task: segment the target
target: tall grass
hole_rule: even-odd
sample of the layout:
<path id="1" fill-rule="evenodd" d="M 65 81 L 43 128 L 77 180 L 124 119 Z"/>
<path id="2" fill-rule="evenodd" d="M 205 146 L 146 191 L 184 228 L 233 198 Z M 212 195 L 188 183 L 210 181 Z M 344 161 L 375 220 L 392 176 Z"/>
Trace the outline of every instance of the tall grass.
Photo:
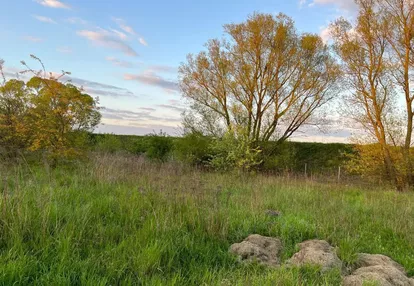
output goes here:
<path id="1" fill-rule="evenodd" d="M 389 256 L 406 267 L 410 275 L 414 275 L 414 194 L 400 194 L 386 190 L 366 191 L 357 187 L 299 181 L 265 175 L 245 176 L 202 172 L 180 165 L 168 163 L 154 164 L 137 157 L 113 155 L 95 156 L 91 163 L 53 169 L 20 166 L 3 170 L 0 204 L 0 284 L 5 285 L 340 285 L 340 272 L 322 273 L 317 268 L 267 269 L 259 265 L 242 265 L 228 253 L 228 247 L 252 233 L 280 237 L 284 244 L 283 261 L 295 252 L 295 245 L 303 240 L 315 238 L 324 239 L 338 247 L 340 258 L 351 268 L 358 252 L 381 253 Z M 281 217 L 270 217 L 266 215 L 267 208 L 282 211 Z"/>

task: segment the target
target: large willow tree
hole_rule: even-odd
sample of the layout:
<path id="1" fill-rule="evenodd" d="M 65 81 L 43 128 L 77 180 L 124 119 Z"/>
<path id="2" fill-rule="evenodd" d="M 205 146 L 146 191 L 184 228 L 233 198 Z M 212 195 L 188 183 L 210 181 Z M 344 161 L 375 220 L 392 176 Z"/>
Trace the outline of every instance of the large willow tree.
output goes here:
<path id="1" fill-rule="evenodd" d="M 191 103 L 191 110 L 184 123 L 199 131 L 216 135 L 225 131 L 242 131 L 253 142 L 267 141 L 273 139 L 284 141 L 305 124 L 312 122 L 323 106 L 338 94 L 337 84 L 340 71 L 328 47 L 318 35 L 297 32 L 292 19 L 282 14 L 275 16 L 268 14 L 253 14 L 245 23 L 224 25 L 226 35 L 223 40 L 210 40 L 206 45 L 207 50 L 195 55 L 189 55 L 186 63 L 182 64 L 179 70 L 180 76 L 180 85 L 183 95 Z"/>

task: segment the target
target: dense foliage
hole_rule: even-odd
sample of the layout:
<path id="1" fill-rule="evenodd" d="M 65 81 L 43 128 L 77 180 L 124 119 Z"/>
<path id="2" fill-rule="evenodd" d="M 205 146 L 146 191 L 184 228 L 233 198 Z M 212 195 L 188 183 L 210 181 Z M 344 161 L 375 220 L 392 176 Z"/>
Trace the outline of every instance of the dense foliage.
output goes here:
<path id="1" fill-rule="evenodd" d="M 101 116 L 98 110 L 97 101 L 72 84 L 59 82 L 56 78 L 44 78 L 35 75 L 28 82 L 12 79 L 0 86 L 0 148 L 6 156 L 13 156 L 18 153 L 26 150 L 33 151 L 41 151 L 52 157 L 69 158 L 76 156 L 83 150 L 87 149 L 87 134 L 99 124 Z"/>

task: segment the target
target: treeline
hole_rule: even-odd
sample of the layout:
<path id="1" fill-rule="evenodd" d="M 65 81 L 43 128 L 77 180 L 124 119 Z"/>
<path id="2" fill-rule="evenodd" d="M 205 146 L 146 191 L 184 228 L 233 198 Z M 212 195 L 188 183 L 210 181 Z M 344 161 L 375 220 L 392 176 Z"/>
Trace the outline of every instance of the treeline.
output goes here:
<path id="1" fill-rule="evenodd" d="M 91 134 L 89 139 L 91 151 L 113 153 L 125 153 L 144 156 L 149 159 L 157 162 L 176 161 L 195 166 L 208 169 L 222 169 L 213 164 L 214 158 L 221 156 L 216 147 L 217 143 L 213 137 L 205 136 L 198 134 L 188 134 L 182 137 L 171 137 L 161 134 L 152 134 L 145 136 L 105 134 Z M 287 172 L 301 174 L 305 173 L 305 167 L 310 173 L 327 174 L 332 174 L 337 172 L 339 166 L 345 170 L 349 160 L 349 156 L 355 153 L 352 145 L 348 144 L 334 143 L 329 144 L 319 143 L 310 143 L 286 141 L 282 144 L 275 142 L 268 142 L 261 147 L 262 151 L 257 158 L 259 162 L 254 170 L 278 173 L 282 174 Z M 238 168 L 234 161 L 227 160 L 226 170 Z"/>

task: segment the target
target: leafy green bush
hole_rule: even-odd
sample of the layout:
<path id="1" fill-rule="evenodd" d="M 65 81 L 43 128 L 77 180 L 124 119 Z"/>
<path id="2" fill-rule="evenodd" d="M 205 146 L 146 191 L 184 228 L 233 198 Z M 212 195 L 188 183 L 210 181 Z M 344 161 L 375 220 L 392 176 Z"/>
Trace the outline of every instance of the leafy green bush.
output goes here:
<path id="1" fill-rule="evenodd" d="M 112 134 L 101 134 L 103 135 L 99 135 L 96 139 L 96 150 L 98 151 L 112 153 L 122 150 L 122 143 L 118 135 Z"/>
<path id="2" fill-rule="evenodd" d="M 249 171 L 261 164 L 260 155 L 261 152 L 259 148 L 253 148 L 249 139 L 242 134 L 237 137 L 233 132 L 228 132 L 222 137 L 224 138 L 214 140 L 211 146 L 212 158 L 208 164 L 216 170 L 224 171 L 228 171 L 236 169 L 240 171 Z"/>
<path id="3" fill-rule="evenodd" d="M 153 134 L 148 136 L 148 146 L 149 146 L 146 152 L 146 156 L 150 159 L 158 161 L 163 161 L 161 162 L 167 161 L 172 152 L 174 145 L 172 138 L 168 136 L 164 133 L 160 132 L 159 134 Z"/>
<path id="4" fill-rule="evenodd" d="M 177 159 L 184 162 L 188 163 L 192 165 L 202 165 L 207 163 L 211 159 L 211 155 L 209 153 L 210 144 L 212 143 L 212 139 L 198 132 L 192 132 L 194 133 L 189 133 L 179 140 L 175 141 L 175 154 Z"/>
<path id="5" fill-rule="evenodd" d="M 295 169 L 296 165 L 297 157 L 297 147 L 289 142 L 285 142 L 277 145 L 273 144 L 267 144 L 262 146 L 263 154 L 262 152 L 263 158 L 263 165 L 262 167 L 266 170 L 271 170 L 279 172 L 282 172 L 287 170 L 291 170 Z"/>

